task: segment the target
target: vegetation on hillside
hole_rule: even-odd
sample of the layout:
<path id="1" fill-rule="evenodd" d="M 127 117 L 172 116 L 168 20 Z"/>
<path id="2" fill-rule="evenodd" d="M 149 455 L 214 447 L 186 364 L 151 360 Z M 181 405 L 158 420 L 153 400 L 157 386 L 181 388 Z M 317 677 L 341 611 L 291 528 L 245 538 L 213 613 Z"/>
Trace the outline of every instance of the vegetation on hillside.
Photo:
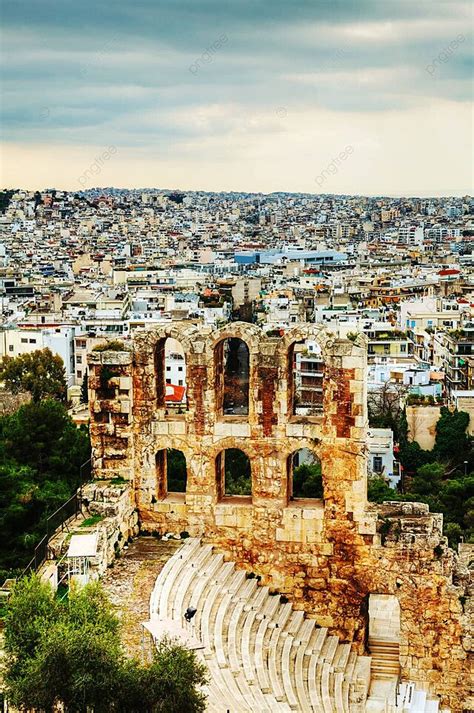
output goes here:
<path id="1" fill-rule="evenodd" d="M 294 468 L 293 477 L 293 498 L 323 498 L 323 489 L 321 463 L 304 463 Z"/>
<path id="2" fill-rule="evenodd" d="M 54 355 L 50 348 L 30 352 L 14 357 L 5 356 L 0 364 L 0 379 L 7 390 L 14 394 L 25 391 L 30 393 L 33 400 L 38 401 L 50 397 L 65 402 L 67 397 L 67 388 L 63 361 L 58 355 Z"/>
<path id="3" fill-rule="evenodd" d="M 46 519 L 75 492 L 80 484 L 80 466 L 90 458 L 90 446 L 88 433 L 84 426 L 78 429 L 70 418 L 64 405 L 52 399 L 37 402 L 31 402 L 22 406 L 14 413 L 0 417 L 0 578 L 7 576 L 13 570 L 22 570 L 32 557 L 35 546 L 46 533 Z"/>
<path id="4" fill-rule="evenodd" d="M 465 433 L 470 418 L 466 412 L 452 411 L 443 407 L 436 428 L 435 444 L 432 450 L 424 450 L 415 442 L 408 442 L 408 431 L 405 413 L 401 413 L 397 424 L 400 446 L 398 458 L 403 469 L 403 492 L 391 488 L 382 477 L 378 476 L 369 479 L 368 494 L 369 500 L 380 503 L 386 500 L 398 500 L 424 502 L 428 504 L 431 512 L 441 512 L 444 517 L 444 532 L 453 547 L 463 537 L 465 541 L 474 542 L 474 458 L 472 439 Z"/>
<path id="5" fill-rule="evenodd" d="M 49 713 L 61 706 L 65 713 L 149 713 L 198 713 L 205 710 L 205 697 L 200 687 L 206 680 L 206 668 L 197 659 L 195 654 L 174 642 L 166 640 L 159 644 L 150 663 L 143 665 L 138 660 L 127 658 L 120 637 L 121 629 L 120 622 L 99 584 L 92 583 L 79 590 L 72 589 L 67 602 L 59 601 L 50 586 L 41 582 L 37 575 L 17 581 L 8 604 L 5 622 L 5 649 L 6 655 L 5 680 L 9 702 L 19 708 Z"/>
<path id="6" fill-rule="evenodd" d="M 238 449 L 227 449 L 225 452 L 225 491 L 226 495 L 243 495 L 248 496 L 252 493 L 251 470 L 250 462 L 248 456 L 242 451 Z"/>

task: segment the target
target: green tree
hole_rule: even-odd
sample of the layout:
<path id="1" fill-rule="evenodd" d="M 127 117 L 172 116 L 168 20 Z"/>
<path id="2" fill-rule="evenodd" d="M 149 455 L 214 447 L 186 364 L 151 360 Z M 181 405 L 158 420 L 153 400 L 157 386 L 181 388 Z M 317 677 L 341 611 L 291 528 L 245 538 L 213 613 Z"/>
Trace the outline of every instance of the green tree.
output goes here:
<path id="1" fill-rule="evenodd" d="M 98 583 L 90 584 L 80 590 L 73 589 L 66 604 L 57 602 L 49 585 L 42 584 L 37 576 L 21 580 L 15 585 L 9 603 L 5 624 L 6 675 L 7 693 L 12 703 L 18 707 L 50 712 L 61 703 L 67 713 L 85 713 L 92 709 L 96 713 L 114 712 L 127 713 L 199 713 L 205 710 L 205 697 L 200 688 L 206 679 L 204 666 L 196 660 L 195 654 L 170 641 L 163 641 L 158 647 L 150 664 L 142 666 L 136 659 L 127 659 L 120 638 L 120 622 Z"/>
<path id="2" fill-rule="evenodd" d="M 79 484 L 79 466 L 89 458 L 89 442 L 87 431 L 83 428 L 78 429 L 72 421 L 63 405 L 51 399 L 37 403 L 32 402 L 21 407 L 12 414 L 0 419 L 0 436 L 6 458 L 15 460 L 19 464 L 29 466 L 37 472 L 40 480 L 65 479 L 77 488 Z"/>
<path id="3" fill-rule="evenodd" d="M 441 461 L 461 463 L 464 459 L 469 460 L 470 452 L 470 440 L 466 432 L 469 422 L 469 415 L 465 412 L 455 410 L 452 413 L 448 408 L 442 407 L 440 413 L 440 417 L 436 425 L 436 439 L 434 449 L 435 454 Z"/>
<path id="4" fill-rule="evenodd" d="M 58 355 L 54 355 L 49 348 L 23 354 L 17 357 L 4 357 L 0 365 L 0 379 L 4 382 L 6 389 L 14 393 L 25 391 L 31 393 L 32 399 L 37 402 L 49 396 L 65 403 L 67 395 L 67 388 L 64 365 L 62 360 Z"/>
<path id="5" fill-rule="evenodd" d="M 84 427 L 78 429 L 70 419 L 64 406 L 53 400 L 47 400 L 39 403 L 30 402 L 11 414 L 0 417 L 0 576 L 9 574 L 9 570 L 25 566 L 32 556 L 35 544 L 46 534 L 46 518 L 71 496 L 80 484 L 80 466 L 89 459 L 90 447 L 88 432 Z"/>
<path id="6" fill-rule="evenodd" d="M 293 497 L 298 498 L 323 498 L 323 488 L 321 468 L 320 463 L 305 463 L 294 468 L 293 477 Z"/>
<path id="7" fill-rule="evenodd" d="M 369 501 L 379 503 L 386 501 L 392 501 L 400 499 L 400 494 L 395 489 L 391 488 L 384 478 L 381 475 L 375 474 L 368 477 L 368 489 L 367 496 Z"/>
<path id="8" fill-rule="evenodd" d="M 88 372 L 86 369 L 84 376 L 81 387 L 81 393 L 80 402 L 84 404 L 88 404 L 89 399 L 88 394 Z"/>
<path id="9" fill-rule="evenodd" d="M 433 495 L 438 493 L 442 483 L 442 479 L 445 471 L 444 467 L 441 463 L 434 462 L 419 467 L 415 477 L 413 479 L 411 486 L 411 490 L 416 493 L 422 495 Z"/>
<path id="10" fill-rule="evenodd" d="M 252 490 L 250 461 L 247 455 L 242 451 L 238 449 L 227 449 L 225 452 L 225 493 L 228 495 L 251 495 Z"/>
<path id="11" fill-rule="evenodd" d="M 400 442 L 399 458 L 406 473 L 407 474 L 413 474 L 422 466 L 433 460 L 433 454 L 429 451 L 423 450 L 416 441 L 411 442 L 405 441 Z"/>

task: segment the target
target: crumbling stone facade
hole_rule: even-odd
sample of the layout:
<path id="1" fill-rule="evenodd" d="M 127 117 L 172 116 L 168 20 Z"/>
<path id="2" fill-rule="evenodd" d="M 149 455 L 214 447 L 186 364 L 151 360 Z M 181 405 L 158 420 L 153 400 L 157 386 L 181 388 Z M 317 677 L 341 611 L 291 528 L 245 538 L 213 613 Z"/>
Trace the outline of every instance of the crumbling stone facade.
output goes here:
<path id="1" fill-rule="evenodd" d="M 244 567 L 256 573 L 331 630 L 363 652 L 367 634 L 369 593 L 396 595 L 401 607 L 400 661 L 403 678 L 421 682 L 457 712 L 469 707 L 469 654 L 468 575 L 442 536 L 442 517 L 421 504 L 395 503 L 376 508 L 367 502 L 366 411 L 366 344 L 362 336 L 355 341 L 337 339 L 315 326 L 301 325 L 281 335 L 266 335 L 254 325 L 234 322 L 216 331 L 180 321 L 136 333 L 131 351 L 92 352 L 89 356 L 92 454 L 96 479 L 120 478 L 130 483 L 130 496 L 144 531 L 187 531 L 194 536 L 202 536 Z M 293 413 L 292 349 L 307 338 L 319 343 L 324 363 L 323 408 L 320 414 L 299 417 Z M 221 343 L 228 338 L 240 338 L 249 349 L 249 415 L 226 415 L 222 408 L 223 371 Z M 303 447 L 315 452 L 321 461 L 324 499 L 291 499 L 289 457 Z M 187 410 L 183 413 L 170 412 L 165 403 L 164 343 L 170 337 L 182 343 L 187 369 Z M 240 448 L 251 460 L 252 496 L 225 496 L 219 456 L 227 448 Z M 186 493 L 168 493 L 166 482 L 166 449 L 178 449 L 185 455 L 187 471 Z"/>

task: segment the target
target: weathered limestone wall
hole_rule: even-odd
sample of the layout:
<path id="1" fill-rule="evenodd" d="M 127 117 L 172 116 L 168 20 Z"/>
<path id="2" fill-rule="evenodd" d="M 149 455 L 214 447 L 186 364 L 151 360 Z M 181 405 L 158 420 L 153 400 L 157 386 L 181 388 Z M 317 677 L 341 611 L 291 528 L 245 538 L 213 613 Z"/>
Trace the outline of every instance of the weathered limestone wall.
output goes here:
<path id="1" fill-rule="evenodd" d="M 94 476 L 99 479 L 117 477 L 130 481 L 133 475 L 132 409 L 133 403 L 132 378 L 132 353 L 127 351 L 92 352 L 88 355 L 89 371 L 89 379 L 90 429 L 92 449 L 92 465 Z"/>
<path id="2" fill-rule="evenodd" d="M 94 469 L 97 478 L 120 476 L 130 482 L 130 503 L 136 506 L 144 530 L 173 531 L 203 536 L 246 568 L 255 572 L 326 626 L 362 651 L 366 642 L 369 593 L 395 594 L 401 606 L 401 675 L 430 686 L 456 712 L 468 696 L 468 622 L 464 612 L 467 576 L 443 540 L 441 516 L 429 514 L 425 505 L 398 504 L 377 510 L 366 501 L 366 344 L 362 338 L 355 342 L 335 339 L 316 326 L 295 327 L 282 337 L 268 337 L 252 324 L 234 323 L 215 331 L 182 322 L 136 333 L 133 352 L 95 352 L 90 357 L 91 410 Z M 292 413 L 291 353 L 294 344 L 308 338 L 318 341 L 324 361 L 324 407 L 320 416 L 297 416 Z M 249 416 L 227 416 L 222 413 L 223 368 L 219 356 L 223 339 L 238 336 L 249 346 Z M 186 358 L 189 409 L 182 415 L 168 413 L 163 398 L 163 348 L 168 336 L 180 341 Z M 315 451 L 322 462 L 324 499 L 290 499 L 288 457 L 302 447 Z M 228 448 L 239 448 L 249 456 L 252 472 L 252 497 L 223 496 L 217 464 L 219 453 Z M 187 460 L 186 494 L 167 494 L 162 452 L 170 448 L 181 450 Z"/>
<path id="3" fill-rule="evenodd" d="M 139 533 L 138 513 L 134 505 L 129 485 L 97 480 L 81 488 L 81 506 L 91 515 L 100 515 L 103 519 L 93 528 L 98 534 L 98 542 L 97 555 L 91 562 L 93 569 L 101 576 L 112 563 L 128 541 Z"/>
<path id="4" fill-rule="evenodd" d="M 407 406 L 406 410 L 408 429 L 408 439 L 411 441 L 416 441 L 423 450 L 432 450 L 435 444 L 436 432 L 436 425 L 440 416 L 440 406 Z"/>

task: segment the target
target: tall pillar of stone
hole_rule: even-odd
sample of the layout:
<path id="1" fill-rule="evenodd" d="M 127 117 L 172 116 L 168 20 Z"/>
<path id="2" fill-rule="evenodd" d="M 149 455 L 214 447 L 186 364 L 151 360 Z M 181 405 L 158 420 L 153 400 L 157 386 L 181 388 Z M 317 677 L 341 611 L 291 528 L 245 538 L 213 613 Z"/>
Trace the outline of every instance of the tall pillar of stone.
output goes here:
<path id="1" fill-rule="evenodd" d="M 132 425 L 133 392 L 132 383 L 132 352 L 124 350 L 93 351 L 88 355 L 89 383 L 90 429 L 92 449 L 92 466 L 94 477 L 98 479 L 121 478 L 127 481 L 133 481 L 133 448 Z"/>

